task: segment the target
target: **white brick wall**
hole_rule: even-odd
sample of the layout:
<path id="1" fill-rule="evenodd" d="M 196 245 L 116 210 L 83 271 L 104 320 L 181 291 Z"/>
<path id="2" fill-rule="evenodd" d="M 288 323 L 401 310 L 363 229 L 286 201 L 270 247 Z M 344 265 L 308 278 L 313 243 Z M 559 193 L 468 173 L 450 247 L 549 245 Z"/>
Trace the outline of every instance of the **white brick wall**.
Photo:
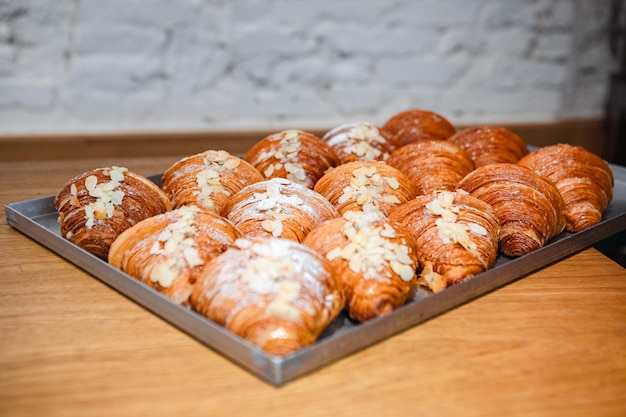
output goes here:
<path id="1" fill-rule="evenodd" d="M 544 122 L 573 117 L 601 117 L 612 65 L 606 30 L 610 11 L 610 0 L 178 0 L 0 0 L 0 133 L 95 132 L 240 129 L 325 128 L 348 121 L 367 120 L 379 124 L 398 111 L 413 107 L 438 111 L 456 123 Z"/>

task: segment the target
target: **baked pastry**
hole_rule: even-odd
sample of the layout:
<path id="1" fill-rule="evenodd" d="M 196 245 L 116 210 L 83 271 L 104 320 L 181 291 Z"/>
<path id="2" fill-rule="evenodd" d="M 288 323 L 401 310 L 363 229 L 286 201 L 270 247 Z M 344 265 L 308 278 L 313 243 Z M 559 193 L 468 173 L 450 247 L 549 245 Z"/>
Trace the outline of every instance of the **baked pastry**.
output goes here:
<path id="1" fill-rule="evenodd" d="M 415 196 L 414 188 L 408 178 L 401 172 L 382 161 L 356 161 L 341 165 L 328 171 L 317 183 L 314 190 L 322 195 L 342 214 L 348 211 L 368 211 L 377 210 L 387 215 L 393 207 L 407 201 Z"/>
<path id="2" fill-rule="evenodd" d="M 321 195 L 306 187 L 283 178 L 274 178 L 246 186 L 228 200 L 224 210 L 224 215 L 246 236 L 281 237 L 301 242 L 309 231 L 316 225 L 339 215 L 335 208 Z"/>
<path id="3" fill-rule="evenodd" d="M 355 122 L 341 125 L 327 132 L 322 138 L 325 141 L 334 149 L 340 159 L 341 163 L 353 162 L 358 160 L 365 161 L 378 160 L 385 161 L 393 149 L 391 145 L 378 128 L 370 123 L 366 122 Z"/>
<path id="4" fill-rule="evenodd" d="M 499 126 L 478 126 L 465 129 L 448 138 L 448 141 L 460 146 L 469 154 L 476 167 L 494 163 L 515 163 L 529 153 L 527 145 L 517 134 L 506 128 Z"/>
<path id="5" fill-rule="evenodd" d="M 127 168 L 114 166 L 94 169 L 79 175 L 69 180 L 55 197 L 54 205 L 59 215 L 58 219 L 63 237 L 101 259 L 106 260 L 110 246 L 117 236 L 131 226 L 146 218 L 171 210 L 171 202 L 158 186 L 143 176 L 130 172 Z"/>
<path id="6" fill-rule="evenodd" d="M 424 139 L 398 148 L 393 152 L 386 162 L 404 173 L 414 186 L 417 195 L 425 195 L 437 191 L 454 191 L 461 179 L 475 168 L 471 157 L 460 146 L 444 140 Z"/>
<path id="7" fill-rule="evenodd" d="M 437 113 L 430 111 L 418 109 L 412 109 L 398 113 L 392 117 L 382 126 L 381 131 L 385 135 L 395 148 L 400 147 L 409 143 L 425 139 L 438 139 L 445 140 L 454 134 L 456 130 L 452 124 L 444 117 Z"/>
<path id="8" fill-rule="evenodd" d="M 214 212 L 220 215 L 228 198 L 247 185 L 264 180 L 263 176 L 251 165 L 247 162 L 222 150 L 210 150 L 181 159 L 164 172 L 161 182 L 163 189 L 170 198 L 175 208 L 187 205 L 196 205 Z"/>
<path id="9" fill-rule="evenodd" d="M 286 355 L 314 342 L 322 331 L 334 320 L 344 306 L 344 300 L 332 269 L 326 260 L 313 250 L 292 240 L 276 238 L 254 238 L 250 239 L 238 239 L 233 246 L 207 264 L 203 272 L 194 285 L 190 300 L 192 308 L 216 323 L 273 355 Z"/>
<path id="10" fill-rule="evenodd" d="M 442 191 L 418 197 L 396 208 L 390 215 L 390 219 L 402 225 L 414 238 L 421 270 L 418 282 L 436 292 L 443 290 L 449 286 L 466 280 L 491 268 L 495 263 L 498 252 L 498 240 L 500 229 L 500 222 L 492 206 L 460 190 L 455 192 Z"/>
<path id="11" fill-rule="evenodd" d="M 187 304 L 193 283 L 209 261 L 227 249 L 241 234 L 232 224 L 222 217 L 203 208 L 191 205 L 181 207 L 168 212 L 145 219 L 120 234 L 111 246 L 108 258 L 109 263 L 167 296 L 173 301 L 180 304 Z"/>
<path id="12" fill-rule="evenodd" d="M 573 232 L 581 231 L 601 222 L 602 214 L 613 198 L 614 177 L 610 167 L 602 158 L 582 147 L 566 144 L 557 144 L 537 149 L 520 160 L 519 164 L 529 168 L 554 183 L 561 194 L 565 203 L 566 213 L 566 230 Z"/>
<path id="13" fill-rule="evenodd" d="M 348 211 L 341 217 L 327 221 L 313 229 L 305 239 L 303 243 L 322 254 L 336 270 L 346 299 L 346 309 L 352 319 L 362 322 L 387 313 L 400 306 L 404 305 L 415 283 L 415 273 L 417 266 L 417 257 L 412 237 L 396 223 L 392 222 L 379 212 L 373 211 L 368 212 Z"/>
<path id="14" fill-rule="evenodd" d="M 458 187 L 468 192 L 473 196 L 482 200 L 493 206 L 500 220 L 501 226 L 499 238 L 499 248 L 502 253 L 510 257 L 517 257 L 531 252 L 544 246 L 549 240 L 562 232 L 565 226 L 565 204 L 558 190 L 555 185 L 528 168 L 516 164 L 506 163 L 497 163 L 483 166 L 475 170 L 462 179 Z"/>
<path id="15" fill-rule="evenodd" d="M 336 166 L 340 163 L 339 158 L 331 146 L 321 139 L 310 133 L 297 130 L 286 130 L 266 137 L 258 142 L 244 155 L 244 159 L 261 172 L 265 179 L 274 178 L 285 178 L 312 189 L 315 184 L 328 168 Z"/>

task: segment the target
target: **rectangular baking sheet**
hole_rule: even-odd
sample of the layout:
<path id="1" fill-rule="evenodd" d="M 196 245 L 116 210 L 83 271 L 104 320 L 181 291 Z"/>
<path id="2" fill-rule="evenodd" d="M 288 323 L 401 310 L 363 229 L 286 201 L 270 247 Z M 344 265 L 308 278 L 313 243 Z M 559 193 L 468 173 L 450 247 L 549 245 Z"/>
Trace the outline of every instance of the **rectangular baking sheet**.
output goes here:
<path id="1" fill-rule="evenodd" d="M 492 269 L 436 294 L 419 288 L 404 306 L 386 315 L 361 324 L 354 323 L 343 313 L 323 333 L 315 343 L 299 351 L 284 357 L 270 355 L 191 310 L 174 303 L 153 289 L 76 246 L 60 236 L 60 229 L 53 203 L 53 196 L 6 204 L 5 211 L 8 224 L 86 271 L 115 289 L 262 379 L 274 385 L 281 385 L 322 367 L 340 358 L 360 350 L 444 312 L 487 293 L 536 270 L 588 247 L 601 240 L 626 229 L 626 167 L 611 165 L 615 179 L 614 197 L 604 214 L 602 222 L 584 231 L 574 234 L 565 232 L 550 241 L 545 247 L 516 259 L 511 259 L 501 255 Z M 159 176 L 153 176 L 152 180 L 158 183 Z"/>

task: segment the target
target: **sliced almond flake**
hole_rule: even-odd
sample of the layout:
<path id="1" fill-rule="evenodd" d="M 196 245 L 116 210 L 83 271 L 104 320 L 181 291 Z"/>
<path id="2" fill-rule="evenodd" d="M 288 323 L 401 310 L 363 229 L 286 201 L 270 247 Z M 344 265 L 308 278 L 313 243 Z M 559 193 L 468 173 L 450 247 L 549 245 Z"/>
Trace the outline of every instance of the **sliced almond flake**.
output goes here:
<path id="1" fill-rule="evenodd" d="M 340 257 L 341 257 L 342 251 L 342 249 L 338 247 L 336 247 L 326 254 L 326 259 L 330 261 L 331 261 Z"/>
<path id="2" fill-rule="evenodd" d="M 399 187 L 399 183 L 396 177 L 385 177 L 385 179 L 388 185 L 393 189 L 398 189 Z"/>
<path id="3" fill-rule="evenodd" d="M 72 196 L 76 196 L 78 192 L 77 193 L 77 188 L 75 184 L 73 182 L 70 187 L 70 193 Z"/>
<path id="4" fill-rule="evenodd" d="M 85 185 L 86 189 L 90 191 L 94 189 L 96 187 L 98 179 L 95 175 L 89 175 L 85 180 Z"/>

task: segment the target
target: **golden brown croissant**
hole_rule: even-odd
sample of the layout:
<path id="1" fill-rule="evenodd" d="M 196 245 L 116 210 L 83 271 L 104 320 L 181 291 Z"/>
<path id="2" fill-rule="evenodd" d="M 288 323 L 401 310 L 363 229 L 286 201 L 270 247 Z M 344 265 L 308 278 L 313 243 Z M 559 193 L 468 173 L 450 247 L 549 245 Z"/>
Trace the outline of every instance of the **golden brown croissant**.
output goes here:
<path id="1" fill-rule="evenodd" d="M 322 138 L 325 141 L 333 148 L 339 157 L 341 163 L 351 162 L 360 160 L 365 161 L 378 160 L 385 161 L 393 149 L 391 145 L 376 126 L 366 122 L 355 122 L 341 125 L 327 132 Z"/>
<path id="2" fill-rule="evenodd" d="M 175 208 L 185 205 L 196 205 L 220 214 L 228 198 L 247 185 L 264 180 L 263 176 L 249 163 L 222 150 L 210 150 L 181 159 L 164 172 L 161 182 L 163 189 L 170 198 Z"/>
<path id="3" fill-rule="evenodd" d="M 241 234 L 232 224 L 222 217 L 205 209 L 195 206 L 184 206 L 168 212 L 145 219 L 120 234 L 111 246 L 108 259 L 109 263 L 164 294 L 175 302 L 186 304 L 193 284 L 208 262 L 213 258 L 226 250 Z"/>
<path id="4" fill-rule="evenodd" d="M 259 141 L 245 154 L 244 159 L 254 166 L 266 179 L 279 177 L 288 179 L 312 189 L 315 184 L 328 168 L 338 165 L 340 161 L 333 148 L 321 139 L 310 133 L 297 130 L 286 130 L 266 137 Z"/>
<path id="5" fill-rule="evenodd" d="M 564 202 L 557 188 L 551 182 L 525 167 L 509 163 L 500 163 L 482 166 L 466 176 L 459 184 L 460 188 L 493 206 L 500 220 L 501 228 L 499 239 L 500 251 L 509 257 L 517 257 L 531 252 L 544 246 L 549 240 L 562 232 L 565 226 L 565 207 Z"/>
<path id="6" fill-rule="evenodd" d="M 454 191 L 461 179 L 475 168 L 470 156 L 460 146 L 444 140 L 425 139 L 398 148 L 393 152 L 386 162 L 404 173 L 415 187 L 417 195 L 425 195 L 437 191 Z"/>
<path id="7" fill-rule="evenodd" d="M 377 210 L 386 215 L 397 205 L 407 201 L 415 196 L 414 188 L 408 178 L 401 172 L 382 161 L 356 161 L 341 165 L 328 171 L 317 183 L 314 190 L 322 195 L 333 204 L 340 214 L 350 211 L 366 211 Z"/>
<path id="8" fill-rule="evenodd" d="M 417 141 L 424 139 L 438 139 L 445 140 L 456 132 L 454 126 L 444 117 L 437 113 L 430 111 L 418 109 L 413 109 L 398 113 L 392 117 L 382 126 L 381 131 L 385 135 L 395 148 Z"/>
<path id="9" fill-rule="evenodd" d="M 415 283 L 415 272 L 418 265 L 413 239 L 406 231 L 380 213 L 374 211 L 366 212 L 348 211 L 340 218 L 330 220 L 313 229 L 305 239 L 303 243 L 323 255 L 337 271 L 346 300 L 346 309 L 352 319 L 362 322 L 389 312 L 405 303 Z"/>
<path id="10" fill-rule="evenodd" d="M 566 210 L 566 231 L 577 232 L 583 230 L 601 222 L 603 212 L 613 198 L 614 177 L 609 165 L 600 157 L 582 147 L 566 144 L 558 144 L 541 148 L 524 157 L 519 161 L 520 165 L 527 167 L 554 183 L 564 199 Z"/>
<path id="11" fill-rule="evenodd" d="M 307 247 L 292 240 L 276 238 L 237 239 L 235 245 L 209 263 L 194 285 L 190 300 L 194 309 L 211 320 L 273 355 L 286 355 L 314 342 L 322 331 L 331 323 L 343 308 L 344 300 L 331 267 L 319 254 Z"/>
<path id="12" fill-rule="evenodd" d="M 462 191 L 443 191 L 418 197 L 396 208 L 390 215 L 390 219 L 401 224 L 414 238 L 421 268 L 419 283 L 428 287 L 435 292 L 440 291 L 449 286 L 470 278 L 489 269 L 494 265 L 498 252 L 498 239 L 500 228 L 499 220 L 494 209 L 488 204 Z"/>
<path id="13" fill-rule="evenodd" d="M 339 215 L 335 208 L 321 195 L 306 187 L 283 178 L 275 178 L 246 186 L 230 198 L 224 208 L 224 215 L 246 236 L 281 237 L 301 242 L 308 233 L 314 226 Z"/>
<path id="14" fill-rule="evenodd" d="M 55 197 L 54 205 L 59 214 L 58 220 L 61 227 L 61 235 L 73 243 L 100 258 L 106 260 L 111 243 L 122 232 L 143 219 L 171 210 L 171 204 L 167 196 L 153 182 L 142 176 L 129 171 L 125 168 L 113 166 L 91 170 L 69 180 Z"/>
<path id="15" fill-rule="evenodd" d="M 494 163 L 515 163 L 529 153 L 526 143 L 516 134 L 510 130 L 499 126 L 479 126 L 465 129 L 448 138 L 448 141 L 460 146 L 469 154 L 476 167 Z"/>

